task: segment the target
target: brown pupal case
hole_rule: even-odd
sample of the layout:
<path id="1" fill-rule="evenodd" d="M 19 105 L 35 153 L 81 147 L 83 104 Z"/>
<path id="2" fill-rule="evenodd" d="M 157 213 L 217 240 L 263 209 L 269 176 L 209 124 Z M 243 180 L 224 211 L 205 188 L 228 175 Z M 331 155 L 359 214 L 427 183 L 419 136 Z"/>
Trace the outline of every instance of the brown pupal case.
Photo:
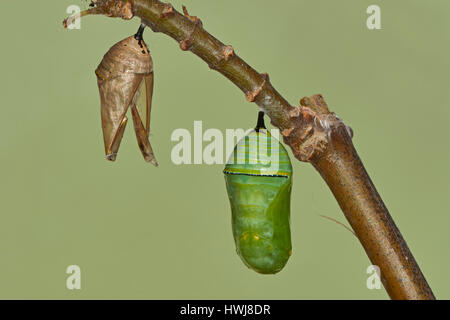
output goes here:
<path id="1" fill-rule="evenodd" d="M 149 140 L 150 126 L 150 117 L 154 79 L 152 58 L 144 41 L 139 39 L 135 36 L 131 36 L 116 44 L 107 52 L 96 70 L 97 79 L 101 102 L 101 117 L 106 157 L 110 162 L 115 160 L 128 119 L 126 114 L 130 107 L 138 144 L 145 160 L 157 166 L 158 164 L 156 160 Z"/>

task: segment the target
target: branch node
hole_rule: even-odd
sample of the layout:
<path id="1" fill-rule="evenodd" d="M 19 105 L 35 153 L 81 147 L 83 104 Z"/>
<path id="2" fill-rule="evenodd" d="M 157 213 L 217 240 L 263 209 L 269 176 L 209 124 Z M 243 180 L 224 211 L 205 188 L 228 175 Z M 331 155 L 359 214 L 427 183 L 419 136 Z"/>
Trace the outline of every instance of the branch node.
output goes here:
<path id="1" fill-rule="evenodd" d="M 299 117 L 301 113 L 300 111 L 300 107 L 296 106 L 293 106 L 289 112 L 288 115 L 291 118 L 295 118 Z"/>
<path id="2" fill-rule="evenodd" d="M 189 14 L 186 7 L 183 5 L 182 7 L 184 15 L 190 20 L 195 23 L 198 24 L 196 23 L 202 24 L 201 20 L 198 17 L 189 15 Z"/>
<path id="3" fill-rule="evenodd" d="M 257 94 L 259 94 L 254 92 L 255 91 L 248 91 L 246 94 L 246 100 L 249 102 L 254 102 Z"/>
<path id="4" fill-rule="evenodd" d="M 288 137 L 292 132 L 294 130 L 293 126 L 292 128 L 285 129 L 281 131 L 281 133 L 284 137 Z"/>
<path id="5" fill-rule="evenodd" d="M 230 45 L 223 45 L 220 51 L 221 54 L 217 56 L 219 56 L 216 62 L 214 62 L 208 63 L 209 68 L 213 70 L 217 70 L 221 67 L 222 67 L 224 62 L 228 62 L 231 58 L 235 56 L 234 48 Z"/>
<path id="6" fill-rule="evenodd" d="M 267 73 L 263 73 L 262 75 L 263 77 L 263 81 L 260 86 L 259 86 L 252 91 L 248 91 L 246 94 L 246 100 L 250 102 L 254 102 L 259 94 L 261 93 L 264 87 L 270 80 L 269 81 L 269 76 Z"/>
<path id="7" fill-rule="evenodd" d="M 225 61 L 227 61 L 232 57 L 235 55 L 233 47 L 229 45 L 227 45 L 222 48 L 222 53 L 224 57 Z"/>
<path id="8" fill-rule="evenodd" d="M 134 16 L 132 3 L 129 1 L 125 2 L 121 1 L 96 0 L 94 3 L 95 6 L 102 11 L 106 16 L 111 17 L 119 17 L 123 19 L 128 20 L 132 19 Z"/>
<path id="9" fill-rule="evenodd" d="M 188 48 L 190 48 L 192 44 L 190 39 L 185 39 L 180 42 L 180 46 L 181 50 L 186 51 L 190 49 Z"/>
<path id="10" fill-rule="evenodd" d="M 170 4 L 166 4 L 162 12 L 161 18 L 164 18 L 162 19 L 169 17 L 173 15 L 175 11 L 174 12 L 174 7 Z"/>
<path id="11" fill-rule="evenodd" d="M 299 109 L 300 114 L 301 114 L 303 119 L 307 122 L 311 122 L 314 121 L 317 115 L 312 109 L 308 107 L 300 106 Z"/>
<path id="12" fill-rule="evenodd" d="M 325 101 L 322 94 L 316 94 L 310 97 L 305 97 L 300 100 L 300 104 L 301 106 L 308 107 L 312 110 L 319 114 L 329 114 L 330 112 L 326 102 Z"/>
<path id="13" fill-rule="evenodd" d="M 300 161 L 309 162 L 315 157 L 323 153 L 327 148 L 329 141 L 329 130 L 326 130 L 320 125 L 324 123 L 322 119 L 329 116 L 327 115 L 319 115 L 309 107 L 301 106 L 295 106 L 288 113 L 288 115 L 292 121 L 291 127 L 282 131 L 281 133 L 286 144 L 290 145 L 296 158 L 300 160 Z M 303 99 L 302 103 L 308 99 Z"/>
<path id="14" fill-rule="evenodd" d="M 192 22 L 194 23 L 194 27 L 193 27 L 191 32 L 190 32 L 188 37 L 180 42 L 180 46 L 181 50 L 185 51 L 189 50 L 192 45 L 192 39 L 194 34 L 199 26 L 202 27 L 203 24 L 199 18 L 195 16 L 190 16 L 185 6 L 182 6 L 184 15 Z"/>
<path id="15" fill-rule="evenodd" d="M 301 135 L 300 138 L 301 142 L 302 141 L 306 139 L 314 133 L 314 129 L 313 126 L 308 126 Z"/>

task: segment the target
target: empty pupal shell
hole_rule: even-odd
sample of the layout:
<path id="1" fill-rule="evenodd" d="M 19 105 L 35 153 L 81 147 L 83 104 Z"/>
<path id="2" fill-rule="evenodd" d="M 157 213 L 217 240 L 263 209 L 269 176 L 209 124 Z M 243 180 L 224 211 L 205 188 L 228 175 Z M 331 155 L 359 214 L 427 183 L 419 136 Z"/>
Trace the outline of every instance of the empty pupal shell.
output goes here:
<path id="1" fill-rule="evenodd" d="M 106 54 L 96 70 L 97 79 L 101 102 L 101 116 L 106 158 L 111 161 L 115 160 L 128 119 L 126 115 L 129 107 L 131 110 L 135 131 L 139 147 L 146 161 L 158 166 L 149 140 L 150 126 L 150 117 L 154 79 L 152 58 L 144 41 L 139 39 L 135 36 L 130 36 L 113 46 Z"/>

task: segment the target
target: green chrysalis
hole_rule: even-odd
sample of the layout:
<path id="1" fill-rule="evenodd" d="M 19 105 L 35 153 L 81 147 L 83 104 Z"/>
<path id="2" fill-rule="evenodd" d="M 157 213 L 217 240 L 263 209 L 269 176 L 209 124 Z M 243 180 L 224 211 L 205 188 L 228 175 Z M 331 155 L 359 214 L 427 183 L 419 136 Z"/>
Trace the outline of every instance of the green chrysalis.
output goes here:
<path id="1" fill-rule="evenodd" d="M 290 199 L 292 184 L 292 166 L 287 152 L 280 142 L 274 138 L 264 126 L 263 118 L 265 113 L 260 112 L 257 127 L 238 142 L 224 169 L 226 184 L 232 212 L 232 227 L 237 253 L 248 267 L 262 274 L 273 274 L 278 272 L 284 267 L 292 252 L 290 230 Z"/>

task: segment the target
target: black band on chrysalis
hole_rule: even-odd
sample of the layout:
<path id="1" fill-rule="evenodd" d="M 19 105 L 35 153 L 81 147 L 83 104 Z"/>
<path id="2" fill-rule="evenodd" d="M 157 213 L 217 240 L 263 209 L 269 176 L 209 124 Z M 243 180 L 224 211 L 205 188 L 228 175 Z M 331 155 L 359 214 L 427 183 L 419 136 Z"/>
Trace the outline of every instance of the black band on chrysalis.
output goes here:
<path id="1" fill-rule="evenodd" d="M 264 121 L 264 117 L 265 113 L 262 111 L 261 110 L 258 114 L 258 118 L 256 128 L 255 126 L 255 131 L 258 132 L 259 132 L 260 129 L 266 129 Z"/>

